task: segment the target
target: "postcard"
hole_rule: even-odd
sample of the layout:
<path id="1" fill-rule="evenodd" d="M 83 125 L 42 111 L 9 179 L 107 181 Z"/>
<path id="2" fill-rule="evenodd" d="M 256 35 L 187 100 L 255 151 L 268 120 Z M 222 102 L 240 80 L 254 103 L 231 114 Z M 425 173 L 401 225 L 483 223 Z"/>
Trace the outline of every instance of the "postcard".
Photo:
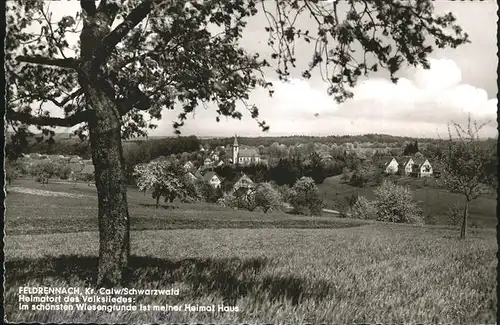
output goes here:
<path id="1" fill-rule="evenodd" d="M 497 4 L 492 1 L 361 1 L 265 0 L 74 0 L 66 1 L 6 1 L 5 116 L 4 321 L 10 323 L 183 324 L 353 324 L 357 323 L 452 324 L 495 324 L 497 317 L 496 272 L 497 140 Z"/>

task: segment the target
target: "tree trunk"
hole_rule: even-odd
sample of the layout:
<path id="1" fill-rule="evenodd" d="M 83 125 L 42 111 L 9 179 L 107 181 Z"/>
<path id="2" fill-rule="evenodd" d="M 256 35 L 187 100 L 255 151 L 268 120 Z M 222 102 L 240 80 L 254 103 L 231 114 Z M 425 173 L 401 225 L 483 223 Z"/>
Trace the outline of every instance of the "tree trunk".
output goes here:
<path id="1" fill-rule="evenodd" d="M 130 252 L 130 224 L 127 201 L 127 190 L 121 139 L 121 120 L 115 102 L 103 92 L 107 85 L 103 84 L 104 80 L 97 80 L 88 86 L 90 101 L 95 114 L 89 123 L 89 129 L 93 163 L 95 168 L 95 182 L 98 198 L 99 248 L 99 255 L 97 287 L 113 287 L 122 285 L 124 273 L 127 269 Z"/>
<path id="2" fill-rule="evenodd" d="M 80 59 L 84 62 L 80 66 L 78 76 L 79 83 L 85 94 L 86 109 L 91 115 L 88 123 L 92 157 L 95 170 L 94 176 L 98 199 L 99 253 L 97 287 L 118 287 L 124 284 L 123 278 L 127 269 L 130 252 L 130 224 L 127 201 L 127 186 L 121 139 L 121 118 L 115 98 L 115 92 L 113 87 L 103 74 L 102 67 L 93 68 L 93 54 L 99 44 L 110 31 L 114 16 L 111 10 L 102 10 L 98 13 L 92 12 L 84 12 L 83 28 L 80 34 Z"/>
<path id="3" fill-rule="evenodd" d="M 159 195 L 156 199 L 156 209 L 160 208 L 159 207 L 160 196 Z"/>
<path id="4" fill-rule="evenodd" d="M 466 231 L 468 215 L 468 210 L 469 202 L 467 199 L 466 201 L 463 214 L 463 219 L 460 232 L 460 239 L 464 239 L 466 236 Z"/>

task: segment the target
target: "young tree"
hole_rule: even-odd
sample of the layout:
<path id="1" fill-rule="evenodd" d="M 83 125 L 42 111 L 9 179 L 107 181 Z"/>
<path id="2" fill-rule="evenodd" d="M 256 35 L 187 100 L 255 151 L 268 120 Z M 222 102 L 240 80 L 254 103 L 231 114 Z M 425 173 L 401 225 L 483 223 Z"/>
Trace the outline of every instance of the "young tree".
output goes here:
<path id="1" fill-rule="evenodd" d="M 145 134 L 148 128 L 156 127 L 149 121 L 161 118 L 162 109 L 180 108 L 179 121 L 174 123 L 177 133 L 187 117 L 199 106 L 213 101 L 218 105 L 216 119 L 226 116 L 240 119 L 242 115 L 236 105 L 240 102 L 265 131 L 269 127 L 258 119 L 258 108 L 247 102 L 251 90 L 258 86 L 268 88 L 272 85 L 263 78 L 263 68 L 271 64 L 256 54 L 250 54 L 238 45 L 248 20 L 260 11 L 267 24 L 263 26 L 269 33 L 269 44 L 272 48 L 273 69 L 282 81 L 288 79 L 291 67 L 296 65 L 294 45 L 301 41 L 314 43 L 311 63 L 302 75 L 307 79 L 316 68 L 330 84 L 328 92 L 339 102 L 353 96 L 347 89 L 355 85 L 358 78 L 382 67 L 389 70 L 392 80 L 403 63 L 430 67 L 427 58 L 435 43 L 439 47 L 456 47 L 468 41 L 452 14 L 435 16 L 431 0 L 424 0 L 414 4 L 393 0 L 386 1 L 364 0 L 343 4 L 346 15 L 340 12 L 337 2 L 310 1 L 210 0 L 157 0 L 101 1 L 79 0 L 80 10 L 76 16 L 65 15 L 57 22 L 53 22 L 48 8 L 43 1 L 8 1 L 5 56 L 7 88 L 6 116 L 8 124 L 22 137 L 27 125 L 37 125 L 51 139 L 53 126 L 69 127 L 80 126 L 77 133 L 81 136 L 89 135 L 96 180 L 100 240 L 97 286 L 111 286 L 120 284 L 130 255 L 130 223 L 127 205 L 126 182 L 121 139 Z M 295 26 L 297 15 L 312 16 L 318 27 L 316 34 Z M 47 102 L 62 109 L 63 117 L 54 117 L 48 109 Z M 69 37 L 73 33 L 79 37 L 78 45 L 73 46 Z M 31 26 L 36 21 L 38 28 Z"/>
<path id="2" fill-rule="evenodd" d="M 374 190 L 375 201 L 373 202 L 377 212 L 377 220 L 382 221 L 401 223 L 422 223 L 421 212 L 419 208 L 413 200 L 412 194 L 409 188 L 404 186 L 398 185 L 386 179 L 383 183 Z"/>
<path id="3" fill-rule="evenodd" d="M 363 196 L 359 196 L 354 203 L 348 209 L 347 215 L 352 218 L 361 219 L 377 219 L 377 211 L 374 203 L 368 200 Z"/>
<path id="4" fill-rule="evenodd" d="M 254 195 L 255 197 L 255 203 L 257 207 L 259 207 L 266 213 L 271 209 L 275 209 L 279 207 L 282 201 L 281 199 L 281 195 L 270 183 L 266 182 L 265 183 L 261 183 L 256 187 Z"/>
<path id="5" fill-rule="evenodd" d="M 153 161 L 146 165 L 140 165 L 136 167 L 135 174 L 137 181 L 137 185 L 140 191 L 152 191 L 152 196 L 156 201 L 156 208 L 158 208 L 160 199 L 164 197 L 165 201 L 172 202 L 177 197 L 182 199 L 187 197 L 191 191 L 188 183 L 183 174 L 182 166 L 166 161 Z"/>
<path id="6" fill-rule="evenodd" d="M 478 197 L 485 188 L 488 181 L 488 176 L 486 172 L 486 165 L 489 159 L 490 154 L 488 148 L 483 145 L 479 138 L 479 132 L 483 125 L 478 125 L 476 121 L 472 121 L 470 114 L 466 128 L 454 122 L 452 124 L 455 130 L 456 138 L 452 137 L 451 126 L 448 130 L 449 134 L 449 140 L 448 145 L 442 157 L 442 177 L 447 188 L 453 192 L 462 194 L 465 199 L 460 234 L 461 239 L 465 239 L 468 215 L 468 210 L 470 202 Z"/>
<path id="7" fill-rule="evenodd" d="M 208 181 L 201 179 L 197 180 L 195 184 L 197 191 L 201 197 L 205 202 L 212 203 L 216 203 L 222 196 L 222 189 L 213 187 Z"/>
<path id="8" fill-rule="evenodd" d="M 309 177 L 302 177 L 296 182 L 292 188 L 290 199 L 290 203 L 296 212 L 301 214 L 308 215 L 318 215 L 322 213 L 323 203 L 321 199 L 319 194 L 318 189 L 313 179 Z"/>
<path id="9" fill-rule="evenodd" d="M 33 168 L 33 173 L 38 181 L 40 181 L 44 186 L 44 184 L 48 184 L 50 178 L 54 177 L 53 176 L 58 174 L 61 167 L 56 163 L 49 160 L 47 160 L 36 164 Z"/>

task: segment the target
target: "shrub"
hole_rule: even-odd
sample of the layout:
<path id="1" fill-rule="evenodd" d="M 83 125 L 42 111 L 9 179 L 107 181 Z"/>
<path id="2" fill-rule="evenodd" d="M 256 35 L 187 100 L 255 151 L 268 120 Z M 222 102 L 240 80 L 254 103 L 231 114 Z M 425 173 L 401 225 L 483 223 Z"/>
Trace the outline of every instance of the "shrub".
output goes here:
<path id="1" fill-rule="evenodd" d="M 71 169 L 68 164 L 65 164 L 61 166 L 58 171 L 58 175 L 61 180 L 65 180 L 69 179 L 70 174 L 72 170 Z"/>
<path id="2" fill-rule="evenodd" d="M 281 205 L 281 194 L 269 183 L 260 183 L 257 187 L 254 193 L 255 205 L 263 210 L 264 213 L 267 213 L 269 210 L 276 209 Z"/>
<path id="3" fill-rule="evenodd" d="M 211 203 L 216 203 L 222 196 L 222 191 L 220 188 L 216 188 L 211 185 L 208 181 L 203 180 L 199 180 L 196 182 L 196 186 L 197 192 L 203 201 Z"/>
<path id="4" fill-rule="evenodd" d="M 290 202 L 290 198 L 292 193 L 292 189 L 287 185 L 276 186 L 278 192 L 279 192 L 281 199 L 283 202 L 284 203 L 288 203 Z"/>
<path id="5" fill-rule="evenodd" d="M 41 182 L 43 184 L 48 184 L 49 179 L 58 174 L 60 167 L 60 165 L 49 160 L 38 163 L 34 166 L 32 170 L 37 182 Z"/>
<path id="6" fill-rule="evenodd" d="M 412 194 L 408 187 L 397 185 L 390 181 L 386 180 L 378 187 L 374 190 L 376 200 L 374 201 L 377 212 L 377 220 L 382 221 L 402 223 L 423 223 L 423 221 L 419 207 L 412 201 Z"/>
<path id="7" fill-rule="evenodd" d="M 461 220 L 463 217 L 463 207 L 459 206 L 461 205 L 457 203 L 455 203 L 449 210 L 447 214 L 448 218 L 448 221 L 450 225 L 457 226 L 460 224 Z"/>
<path id="8" fill-rule="evenodd" d="M 294 209 L 295 213 L 306 215 L 317 215 L 321 213 L 323 207 L 323 203 L 318 192 L 317 186 L 312 178 L 308 177 L 303 177 L 297 180 L 292 189 L 289 202 Z"/>
<path id="9" fill-rule="evenodd" d="M 374 203 L 369 201 L 364 196 L 359 196 L 354 204 L 349 208 L 348 212 L 348 216 L 358 219 L 377 219 L 377 211 Z"/>
<path id="10" fill-rule="evenodd" d="M 5 165 L 5 179 L 9 186 L 12 182 L 12 181 L 19 177 L 20 172 L 15 163 L 9 160 L 6 160 Z"/>
<path id="11" fill-rule="evenodd" d="M 216 202 L 223 206 L 235 209 L 243 209 L 247 210 L 252 211 L 255 209 L 255 205 L 251 197 L 247 197 L 250 195 L 236 195 L 226 194 Z"/>
<path id="12" fill-rule="evenodd" d="M 357 194 L 351 194 L 344 197 L 345 205 L 350 208 L 351 207 L 355 204 L 357 203 L 358 199 L 359 198 Z"/>
<path id="13" fill-rule="evenodd" d="M 228 194 L 224 194 L 217 202 L 217 204 L 222 205 L 220 206 L 227 207 L 237 209 L 237 207 L 236 198 L 232 195 Z"/>

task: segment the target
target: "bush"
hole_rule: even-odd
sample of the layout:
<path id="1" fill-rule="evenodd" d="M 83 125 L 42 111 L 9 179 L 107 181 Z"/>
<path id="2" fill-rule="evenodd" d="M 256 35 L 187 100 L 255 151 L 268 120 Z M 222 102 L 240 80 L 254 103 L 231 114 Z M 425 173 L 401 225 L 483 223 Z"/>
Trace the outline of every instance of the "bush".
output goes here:
<path id="1" fill-rule="evenodd" d="M 302 177 L 301 179 L 297 180 L 292 189 L 289 202 L 294 209 L 295 213 L 306 215 L 318 215 L 322 213 L 323 203 L 318 192 L 317 186 L 312 178 L 308 177 Z"/>
<path id="2" fill-rule="evenodd" d="M 354 204 L 349 208 L 348 212 L 348 216 L 358 219 L 377 219 L 377 211 L 375 205 L 364 197 L 363 196 L 359 196 Z"/>
<path id="3" fill-rule="evenodd" d="M 20 172 L 16 164 L 13 162 L 9 160 L 6 160 L 5 163 L 5 179 L 8 185 L 9 185 L 13 182 L 12 181 L 19 177 Z"/>
<path id="4" fill-rule="evenodd" d="M 61 166 L 58 171 L 58 175 L 61 180 L 65 180 L 69 179 L 69 177 L 71 172 L 71 168 L 66 164 L 65 164 Z"/>
<path id="5" fill-rule="evenodd" d="M 270 210 L 279 208 L 281 204 L 281 194 L 269 183 L 260 183 L 257 187 L 254 193 L 253 192 L 256 207 L 258 207 L 262 209 L 265 214 Z"/>
<path id="6" fill-rule="evenodd" d="M 205 202 L 212 203 L 216 203 L 222 196 L 222 190 L 219 188 L 215 188 L 208 182 L 204 180 L 201 180 L 196 183 L 196 188 L 199 195 Z"/>
<path id="7" fill-rule="evenodd" d="M 237 209 L 237 206 L 236 197 L 232 195 L 228 194 L 225 194 L 216 202 L 220 205 L 224 207 L 227 207 Z"/>
<path id="8" fill-rule="evenodd" d="M 397 185 L 390 181 L 384 181 L 381 185 L 374 190 L 376 200 L 374 201 L 377 212 L 377 220 L 382 221 L 402 223 L 423 223 L 423 221 L 419 207 L 412 201 L 412 194 L 408 187 Z"/>
<path id="9" fill-rule="evenodd" d="M 463 217 L 463 207 L 462 207 L 457 203 L 455 203 L 449 210 L 447 214 L 448 218 L 448 221 L 450 225 L 456 226 L 460 225 L 460 223 Z"/>
<path id="10" fill-rule="evenodd" d="M 287 185 L 283 185 L 275 187 L 280 195 L 281 199 L 283 202 L 284 203 L 288 203 L 290 202 L 290 198 L 292 193 L 292 189 Z"/>
<path id="11" fill-rule="evenodd" d="M 351 194 L 344 197 L 345 205 L 349 208 L 350 208 L 355 204 L 356 204 L 359 198 L 357 194 Z"/>
<path id="12" fill-rule="evenodd" d="M 37 164 L 33 167 L 32 172 L 34 175 L 37 182 L 41 182 L 43 184 L 48 184 L 49 179 L 58 174 L 60 169 L 60 165 L 49 160 L 47 160 Z"/>
<path id="13" fill-rule="evenodd" d="M 216 202 L 223 206 L 235 209 L 242 209 L 246 210 L 253 211 L 256 207 L 253 195 L 249 193 L 250 194 L 246 194 L 236 195 L 226 194 Z"/>

